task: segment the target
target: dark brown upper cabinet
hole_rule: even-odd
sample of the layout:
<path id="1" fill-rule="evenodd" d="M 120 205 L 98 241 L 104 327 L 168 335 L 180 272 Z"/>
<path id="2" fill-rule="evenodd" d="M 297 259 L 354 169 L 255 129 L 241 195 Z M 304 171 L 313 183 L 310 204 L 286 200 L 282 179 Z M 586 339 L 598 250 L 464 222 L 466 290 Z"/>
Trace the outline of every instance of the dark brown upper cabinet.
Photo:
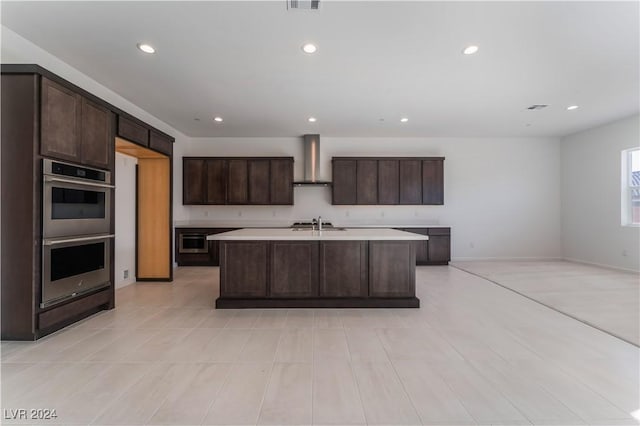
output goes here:
<path id="1" fill-rule="evenodd" d="M 42 78 L 41 129 L 41 155 L 72 161 L 78 161 L 80 156 L 80 135 L 81 97 L 73 91 L 45 78 Z"/>
<path id="2" fill-rule="evenodd" d="M 332 205 L 441 205 L 444 200 L 443 173 L 444 157 L 334 157 L 332 161 L 333 167 L 333 188 Z"/>
<path id="3" fill-rule="evenodd" d="M 87 99 L 74 91 L 44 77 L 41 82 L 42 95 L 41 106 L 41 155 L 105 169 L 111 168 L 114 149 L 113 128 L 112 130 L 113 115 L 110 110 Z"/>
<path id="4" fill-rule="evenodd" d="M 422 204 L 422 165 L 420 160 L 401 160 L 399 163 L 399 204 L 416 205 Z"/>
<path id="5" fill-rule="evenodd" d="M 205 161 L 207 166 L 205 188 L 206 186 L 206 204 L 226 204 L 227 194 L 227 161 L 222 159 L 201 160 Z"/>
<path id="6" fill-rule="evenodd" d="M 364 160 L 357 160 L 356 192 L 357 204 L 364 205 L 378 204 L 378 160 Z"/>
<path id="7" fill-rule="evenodd" d="M 378 163 L 378 204 L 389 205 L 395 205 L 399 204 L 399 160 L 380 160 Z"/>
<path id="8" fill-rule="evenodd" d="M 171 156 L 172 154 L 173 139 L 169 137 L 154 131 L 150 131 L 149 147 L 154 150 L 161 153 Z"/>
<path id="9" fill-rule="evenodd" d="M 344 160 L 334 158 L 332 162 L 332 179 L 333 183 L 332 198 L 332 204 L 337 205 L 352 205 L 356 204 L 356 160 Z"/>
<path id="10" fill-rule="evenodd" d="M 275 159 L 270 161 L 270 186 L 271 204 L 286 205 L 293 205 L 293 161 L 290 159 Z"/>
<path id="11" fill-rule="evenodd" d="M 206 165 L 205 160 L 194 158 L 183 158 L 183 204 L 205 204 L 205 193 L 204 186 L 206 170 Z"/>
<path id="12" fill-rule="evenodd" d="M 110 169 L 111 163 L 110 159 L 114 151 L 114 141 L 112 125 L 114 116 L 110 110 L 83 97 L 82 102 L 81 127 L 81 163 L 100 168 Z"/>
<path id="13" fill-rule="evenodd" d="M 234 159 L 228 161 L 228 179 L 227 183 L 228 187 L 227 192 L 227 204 L 248 204 L 249 199 L 248 192 L 248 164 L 246 159 Z"/>
<path id="14" fill-rule="evenodd" d="M 443 159 L 426 159 L 422 161 L 422 182 L 423 204 L 434 205 L 444 205 L 444 188 L 443 165 Z"/>
<path id="15" fill-rule="evenodd" d="M 249 160 L 248 165 L 249 200 L 249 204 L 265 205 L 270 203 L 270 184 L 269 180 L 270 166 L 270 160 Z"/>
<path id="16" fill-rule="evenodd" d="M 183 204 L 200 204 L 221 205 L 225 204 L 240 205 L 293 205 L 293 157 L 287 157 L 187 157 L 183 157 L 183 164 L 184 175 L 183 182 Z"/>
<path id="17" fill-rule="evenodd" d="M 149 147 L 149 129 L 141 124 L 121 115 L 118 118 L 117 135 L 122 138 L 145 147 Z"/>

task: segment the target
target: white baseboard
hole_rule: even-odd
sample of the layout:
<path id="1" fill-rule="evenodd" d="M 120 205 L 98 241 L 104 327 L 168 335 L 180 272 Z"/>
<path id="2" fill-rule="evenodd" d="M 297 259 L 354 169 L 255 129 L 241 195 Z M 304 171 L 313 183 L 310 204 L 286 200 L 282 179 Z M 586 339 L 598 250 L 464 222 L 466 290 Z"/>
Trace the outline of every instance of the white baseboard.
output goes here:
<path id="1" fill-rule="evenodd" d="M 640 270 L 628 269 L 610 265 L 593 262 L 586 261 L 578 259 L 568 258 L 563 258 L 562 260 L 570 262 L 582 264 L 599 267 L 612 270 L 625 272 L 636 273 L 640 273 Z"/>
<path id="2" fill-rule="evenodd" d="M 452 258 L 451 262 L 460 261 L 560 261 L 565 260 L 561 257 L 456 257 Z"/>

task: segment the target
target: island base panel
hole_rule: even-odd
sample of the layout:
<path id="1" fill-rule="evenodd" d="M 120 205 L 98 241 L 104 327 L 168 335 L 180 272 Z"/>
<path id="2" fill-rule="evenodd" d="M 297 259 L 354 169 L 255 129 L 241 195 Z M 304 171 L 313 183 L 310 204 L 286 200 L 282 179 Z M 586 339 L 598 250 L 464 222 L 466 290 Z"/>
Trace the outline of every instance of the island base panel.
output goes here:
<path id="1" fill-rule="evenodd" d="M 406 298 L 321 298 L 287 299 L 283 298 L 275 299 L 228 298 L 218 298 L 215 304 L 217 309 L 237 309 L 252 308 L 256 309 L 271 308 L 420 308 L 420 300 L 416 297 L 408 297 Z"/>

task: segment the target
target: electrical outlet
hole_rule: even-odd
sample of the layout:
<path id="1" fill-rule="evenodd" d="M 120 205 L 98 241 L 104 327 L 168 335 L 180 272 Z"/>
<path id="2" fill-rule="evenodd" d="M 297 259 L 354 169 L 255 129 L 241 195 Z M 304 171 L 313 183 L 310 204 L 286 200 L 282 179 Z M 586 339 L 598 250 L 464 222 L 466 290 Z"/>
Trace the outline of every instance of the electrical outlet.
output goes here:
<path id="1" fill-rule="evenodd" d="M 627 257 L 628 253 L 626 249 L 622 251 L 622 255 L 623 257 Z"/>
<path id="2" fill-rule="evenodd" d="M 129 277 L 129 270 L 124 270 L 123 273 L 123 278 L 126 279 Z"/>
<path id="3" fill-rule="evenodd" d="M 205 210 L 204 215 L 206 217 L 210 216 L 209 215 L 209 211 Z"/>
<path id="4" fill-rule="evenodd" d="M 237 215 L 238 217 L 242 217 L 242 211 L 238 211 Z"/>
<path id="5" fill-rule="evenodd" d="M 276 211 L 272 211 L 272 217 L 276 217 Z"/>
<path id="6" fill-rule="evenodd" d="M 470 242 L 469 246 L 471 247 L 469 248 L 473 248 L 471 249 L 475 248 L 475 246 L 474 242 Z"/>
<path id="7" fill-rule="evenodd" d="M 345 216 L 348 217 L 350 216 L 350 212 L 348 210 L 345 212 Z"/>
<path id="8" fill-rule="evenodd" d="M 381 211 L 380 214 L 381 217 L 384 217 L 385 215 L 384 211 Z"/>

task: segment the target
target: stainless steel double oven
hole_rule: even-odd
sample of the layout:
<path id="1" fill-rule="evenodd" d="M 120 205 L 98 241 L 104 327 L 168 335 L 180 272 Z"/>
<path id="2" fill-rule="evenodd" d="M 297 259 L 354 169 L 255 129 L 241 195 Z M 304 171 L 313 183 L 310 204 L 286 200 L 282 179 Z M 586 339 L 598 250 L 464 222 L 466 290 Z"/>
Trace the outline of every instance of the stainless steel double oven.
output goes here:
<path id="1" fill-rule="evenodd" d="M 113 194 L 113 187 L 110 172 L 43 158 L 42 224 L 43 230 L 42 251 L 42 294 L 41 307 L 47 307 L 79 295 L 110 285 L 110 264 L 111 248 L 114 236 L 111 232 L 111 205 Z"/>

